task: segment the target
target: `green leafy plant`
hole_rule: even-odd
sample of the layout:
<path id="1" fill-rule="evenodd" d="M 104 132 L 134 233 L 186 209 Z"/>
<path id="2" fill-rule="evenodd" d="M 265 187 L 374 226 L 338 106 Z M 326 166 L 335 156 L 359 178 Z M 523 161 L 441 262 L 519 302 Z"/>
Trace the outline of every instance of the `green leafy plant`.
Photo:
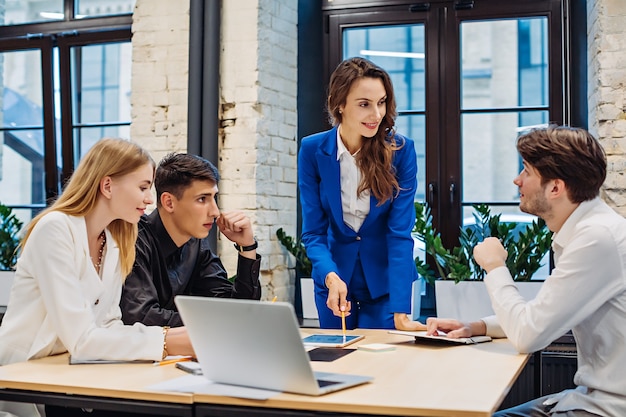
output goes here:
<path id="1" fill-rule="evenodd" d="M 281 244 L 295 257 L 296 263 L 296 268 L 300 273 L 301 276 L 306 277 L 312 277 L 312 264 L 306 253 L 304 245 L 300 239 L 295 239 L 284 232 L 282 228 L 280 228 L 276 231 L 276 235 Z"/>
<path id="2" fill-rule="evenodd" d="M 11 208 L 0 203 L 0 270 L 11 270 L 14 266 L 17 259 L 17 249 L 19 245 L 19 238 L 18 236 L 23 224 L 23 222 L 18 219 Z"/>
<path id="3" fill-rule="evenodd" d="M 445 248 L 442 242 L 441 237 L 432 224 L 432 217 L 430 209 L 426 203 L 415 202 L 416 219 L 413 231 L 418 239 L 425 243 L 425 251 L 435 259 L 436 274 L 425 259 L 415 258 L 415 263 L 419 274 L 423 276 L 428 282 L 433 283 L 437 276 L 443 279 L 450 279 L 456 282 L 467 280 L 482 280 L 486 272 L 474 261 L 472 253 L 474 246 L 488 237 L 496 237 L 501 241 L 508 253 L 506 265 L 515 281 L 528 281 L 541 266 L 541 261 L 550 248 L 552 235 L 542 219 L 534 221 L 520 232 L 516 232 L 517 224 L 513 222 L 500 222 L 500 214 L 491 215 L 489 206 L 482 204 L 473 205 L 476 228 L 461 228 L 459 240 L 460 246 L 449 249 Z"/>

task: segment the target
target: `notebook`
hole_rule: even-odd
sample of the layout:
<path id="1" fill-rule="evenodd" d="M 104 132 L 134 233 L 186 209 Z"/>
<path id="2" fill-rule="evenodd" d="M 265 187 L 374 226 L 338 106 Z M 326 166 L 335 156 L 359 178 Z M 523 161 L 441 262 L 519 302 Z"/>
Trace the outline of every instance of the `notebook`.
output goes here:
<path id="1" fill-rule="evenodd" d="M 434 343 L 448 344 L 452 345 L 457 344 L 474 344 L 486 342 L 490 342 L 492 338 L 488 336 L 476 336 L 461 338 L 449 338 L 443 332 L 439 332 L 439 335 L 427 335 L 425 331 L 406 331 L 390 330 L 389 333 L 410 336 L 414 336 L 416 343 L 420 341 L 426 341 Z"/>
<path id="2" fill-rule="evenodd" d="M 175 302 L 188 332 L 204 377 L 217 383 L 310 395 L 320 395 L 365 383 L 373 379 L 368 376 L 314 372 L 309 361 L 309 357 L 302 341 L 294 309 L 291 304 L 282 302 L 271 303 L 252 300 L 245 300 L 187 296 L 175 296 Z"/>

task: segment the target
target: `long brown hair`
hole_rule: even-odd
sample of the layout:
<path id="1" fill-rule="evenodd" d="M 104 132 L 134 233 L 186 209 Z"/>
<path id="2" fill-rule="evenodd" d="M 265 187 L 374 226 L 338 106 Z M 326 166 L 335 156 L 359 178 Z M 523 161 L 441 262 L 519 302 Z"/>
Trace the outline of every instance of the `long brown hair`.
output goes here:
<path id="1" fill-rule="evenodd" d="M 564 181 L 571 201 L 577 203 L 593 199 L 599 195 L 599 190 L 606 177 L 607 161 L 605 151 L 597 140 L 585 129 L 565 126 L 551 125 L 545 128 L 537 128 L 520 136 L 517 141 L 517 149 L 521 157 L 539 173 L 543 184 L 550 180 L 559 179 Z"/>
<path id="2" fill-rule="evenodd" d="M 386 112 L 374 137 L 363 141 L 361 151 L 356 154 L 356 162 L 362 172 L 362 179 L 357 191 L 359 194 L 369 188 L 380 205 L 393 197 L 399 190 L 399 185 L 393 163 L 393 153 L 404 146 L 404 140 L 398 144 L 394 129 L 397 113 L 393 85 L 387 72 L 370 61 L 359 57 L 354 57 L 345 60 L 339 64 L 331 75 L 328 92 L 327 107 L 331 123 L 336 126 L 342 122 L 341 106 L 345 105 L 347 97 L 354 82 L 362 78 L 373 78 L 381 80 L 386 92 Z"/>
<path id="3" fill-rule="evenodd" d="M 98 141 L 84 156 L 68 182 L 63 192 L 55 202 L 36 216 L 28 225 L 23 239 L 20 245 L 23 249 L 33 229 L 40 219 L 50 212 L 57 211 L 73 216 L 86 216 L 94 209 L 99 195 L 99 186 L 101 179 L 107 176 L 114 177 L 120 177 L 130 173 L 149 163 L 155 168 L 155 164 L 149 153 L 138 145 L 127 140 L 114 138 L 106 138 Z M 110 223 L 107 227 L 119 247 L 120 258 L 122 273 L 124 277 L 132 270 L 135 258 L 135 244 L 138 232 L 137 224 L 118 219 Z"/>

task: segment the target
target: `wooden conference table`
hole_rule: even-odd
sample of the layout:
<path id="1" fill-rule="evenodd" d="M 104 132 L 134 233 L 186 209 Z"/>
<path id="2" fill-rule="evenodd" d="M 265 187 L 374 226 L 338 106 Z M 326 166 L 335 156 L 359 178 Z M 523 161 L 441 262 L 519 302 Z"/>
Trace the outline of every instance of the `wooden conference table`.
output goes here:
<path id="1" fill-rule="evenodd" d="M 349 347 L 357 347 L 361 344 L 386 343 L 395 345 L 396 350 L 385 352 L 370 352 L 358 350 L 331 362 L 312 362 L 314 370 L 369 375 L 375 377 L 371 383 L 317 397 L 282 393 L 267 400 L 252 400 L 214 395 L 156 391 L 145 388 L 149 385 L 186 375 L 173 365 L 157 366 L 146 364 L 68 365 L 67 354 L 0 367 L 0 400 L 8 400 L 142 413 L 153 415 L 192 416 L 264 416 L 287 415 L 296 417 L 322 415 L 353 416 L 359 415 L 426 416 L 490 416 L 500 405 L 528 359 L 528 355 L 518 354 L 506 339 L 474 345 L 452 346 L 436 346 L 413 343 L 413 338 L 390 334 L 382 330 L 353 330 L 351 334 L 365 334 L 365 339 Z M 303 335 L 324 332 L 317 329 L 302 329 Z"/>

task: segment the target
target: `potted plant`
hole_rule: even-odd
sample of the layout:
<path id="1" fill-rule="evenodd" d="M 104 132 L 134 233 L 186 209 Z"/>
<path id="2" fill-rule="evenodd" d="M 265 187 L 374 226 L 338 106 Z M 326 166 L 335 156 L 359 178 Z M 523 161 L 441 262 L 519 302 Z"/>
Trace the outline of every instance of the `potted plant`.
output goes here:
<path id="1" fill-rule="evenodd" d="M 0 270 L 13 270 L 17 257 L 17 250 L 20 241 L 18 235 L 24 223 L 18 219 L 11 208 L 1 203 L 0 204 Z"/>
<path id="2" fill-rule="evenodd" d="M 19 234 L 24 223 L 18 219 L 11 208 L 1 203 L 0 204 L 0 306 L 6 306 L 8 301 L 10 290 L 13 280 L 15 263 L 17 259 L 17 249 L 19 245 Z"/>
<path id="3" fill-rule="evenodd" d="M 306 277 L 311 277 L 312 271 L 312 265 L 310 260 L 307 256 L 305 246 L 300 239 L 295 239 L 284 232 L 282 228 L 280 228 L 276 231 L 276 235 L 279 241 L 295 258 L 296 264 L 296 268 L 301 276 Z"/>
<path id="4" fill-rule="evenodd" d="M 492 314 L 491 304 L 482 281 L 486 273 L 474 260 L 472 254 L 474 246 L 485 238 L 492 236 L 500 239 L 508 253 L 506 265 L 525 299 L 532 299 L 541 285 L 541 281 L 531 281 L 532 276 L 546 261 L 546 255 L 550 249 L 552 234 L 546 226 L 544 221 L 539 218 L 520 230 L 518 223 L 501 221 L 501 214 L 492 214 L 489 207 L 483 204 L 473 206 L 474 224 L 470 227 L 462 227 L 460 231 L 459 246 L 449 249 L 444 247 L 440 235 L 432 224 L 432 216 L 427 203 L 415 202 L 416 219 L 413 231 L 419 242 L 424 245 L 424 252 L 433 257 L 436 273 L 422 257 L 417 256 L 415 260 L 418 273 L 435 286 L 436 303 L 438 316 L 468 320 L 472 320 Z M 467 307 L 462 304 L 462 298 L 467 298 L 472 305 Z M 477 280 L 480 285 L 472 285 Z"/>
<path id="5" fill-rule="evenodd" d="M 296 239 L 286 234 L 281 227 L 276 231 L 276 235 L 279 241 L 295 258 L 296 282 L 296 290 L 301 299 L 302 309 L 302 317 L 305 319 L 317 319 L 318 315 L 314 299 L 314 285 L 312 277 L 312 264 L 306 253 L 304 245 L 300 239 Z"/>

